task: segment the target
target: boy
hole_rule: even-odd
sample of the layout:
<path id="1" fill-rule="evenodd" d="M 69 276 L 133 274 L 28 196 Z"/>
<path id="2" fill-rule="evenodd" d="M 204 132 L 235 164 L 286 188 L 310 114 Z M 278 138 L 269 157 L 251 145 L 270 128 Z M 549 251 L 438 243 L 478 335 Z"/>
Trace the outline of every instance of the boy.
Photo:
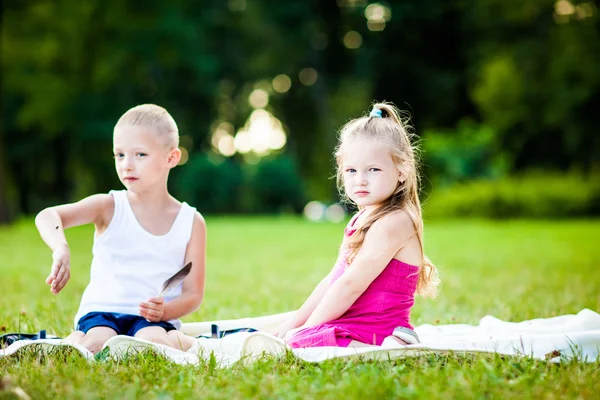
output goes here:
<path id="1" fill-rule="evenodd" d="M 120 118 L 114 129 L 113 140 L 116 171 L 126 190 L 92 195 L 78 202 L 46 208 L 37 215 L 35 222 L 42 238 L 53 252 L 53 262 L 50 274 L 46 280 L 53 294 L 58 294 L 66 284 L 70 276 L 70 254 L 63 229 L 90 223 L 94 224 L 95 230 L 90 282 L 84 293 L 74 322 L 76 330 L 65 339 L 82 345 L 96 354 L 108 339 L 116 335 L 128 335 L 171 346 L 186 351 L 194 340 L 177 331 L 181 324 L 178 318 L 196 310 L 204 299 L 206 228 L 203 217 L 196 210 L 185 203 L 180 203 L 168 193 L 167 181 L 170 170 L 178 164 L 180 157 L 178 128 L 172 117 L 164 108 L 151 104 L 144 104 L 130 109 Z M 164 294 L 164 298 L 156 296 L 163 282 L 191 260 L 192 270 L 180 286 Z"/>

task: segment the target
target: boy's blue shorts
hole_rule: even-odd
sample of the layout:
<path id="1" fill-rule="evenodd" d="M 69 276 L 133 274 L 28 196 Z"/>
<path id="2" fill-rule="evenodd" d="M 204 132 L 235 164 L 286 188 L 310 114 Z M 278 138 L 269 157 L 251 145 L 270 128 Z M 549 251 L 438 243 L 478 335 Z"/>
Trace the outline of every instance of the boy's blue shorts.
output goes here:
<path id="1" fill-rule="evenodd" d="M 148 322 L 145 318 L 138 315 L 104 312 L 90 312 L 81 317 L 77 325 L 77 330 L 86 333 L 91 329 L 95 327 L 104 326 L 111 328 L 119 335 L 134 336 L 140 329 L 155 326 L 164 328 L 167 332 L 176 329 L 174 325 L 166 321 L 154 322 Z"/>

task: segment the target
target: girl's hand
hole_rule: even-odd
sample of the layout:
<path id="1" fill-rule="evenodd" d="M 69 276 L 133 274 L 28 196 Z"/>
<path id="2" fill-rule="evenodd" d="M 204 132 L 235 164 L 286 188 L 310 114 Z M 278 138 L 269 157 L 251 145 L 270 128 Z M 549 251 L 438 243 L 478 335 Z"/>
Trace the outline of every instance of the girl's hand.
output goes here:
<path id="1" fill-rule="evenodd" d="M 294 335 L 299 331 L 306 328 L 307 327 L 303 325 L 301 326 L 290 330 L 284 335 L 283 339 L 286 341 L 287 341 Z"/>
<path id="2" fill-rule="evenodd" d="M 50 275 L 46 279 L 47 284 L 51 285 L 51 292 L 56 295 L 62 290 L 67 283 L 70 277 L 70 252 L 68 247 L 66 244 L 63 246 L 59 246 L 52 254 L 53 262 Z"/>
<path id="3" fill-rule="evenodd" d="M 273 330 L 272 334 L 277 337 L 281 338 L 286 339 L 301 329 L 305 328 L 304 324 L 298 328 L 298 322 L 293 320 L 293 318 L 291 318 L 281 323 Z"/>
<path id="4" fill-rule="evenodd" d="M 151 322 L 157 322 L 161 321 L 164 313 L 164 297 L 153 297 L 144 302 L 140 303 L 140 315 L 146 319 Z"/>
<path id="5" fill-rule="evenodd" d="M 272 335 L 283 339 L 287 332 L 296 327 L 292 320 L 290 319 L 287 320 L 281 323 L 273 330 L 271 332 Z"/>

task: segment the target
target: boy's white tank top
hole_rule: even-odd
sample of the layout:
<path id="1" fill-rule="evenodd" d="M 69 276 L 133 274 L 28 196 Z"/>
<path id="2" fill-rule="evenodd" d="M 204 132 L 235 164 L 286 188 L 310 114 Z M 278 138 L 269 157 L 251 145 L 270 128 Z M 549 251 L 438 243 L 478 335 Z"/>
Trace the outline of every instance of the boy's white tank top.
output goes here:
<path id="1" fill-rule="evenodd" d="M 151 234 L 142 227 L 137 220 L 128 200 L 126 190 L 109 192 L 114 198 L 114 215 L 106 230 L 94 239 L 90 281 L 84 292 L 79 309 L 74 320 L 76 330 L 80 318 L 90 312 L 109 312 L 139 315 L 139 303 L 157 295 L 164 281 L 184 266 L 184 262 L 187 246 L 191 236 L 195 213 L 195 209 L 184 202 L 171 228 L 167 234 L 159 236 Z M 163 295 L 166 303 L 170 301 L 181 294 L 181 284 Z M 178 330 L 181 325 L 180 320 L 171 320 Z"/>

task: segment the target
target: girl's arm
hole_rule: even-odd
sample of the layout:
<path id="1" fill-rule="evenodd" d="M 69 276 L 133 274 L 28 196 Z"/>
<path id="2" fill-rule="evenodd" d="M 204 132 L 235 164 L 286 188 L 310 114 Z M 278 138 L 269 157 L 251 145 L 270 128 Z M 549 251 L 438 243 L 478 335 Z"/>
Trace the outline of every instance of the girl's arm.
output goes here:
<path id="1" fill-rule="evenodd" d="M 275 336 L 284 337 L 287 332 L 291 330 L 299 327 L 304 324 L 323 298 L 328 288 L 330 280 L 330 275 L 328 275 L 324 278 L 323 278 L 300 308 L 292 314 L 292 316 L 276 327 L 272 334 Z"/>
<path id="2" fill-rule="evenodd" d="M 206 254 L 206 225 L 204 220 L 200 213 L 196 212 L 190 240 L 187 247 L 184 265 L 192 261 L 192 267 L 190 272 L 183 282 L 181 295 L 166 304 L 162 297 L 153 297 L 140 304 L 140 315 L 145 318 L 151 321 L 166 321 L 178 318 L 188 314 L 198 309 L 203 300 L 205 284 Z"/>
<path id="3" fill-rule="evenodd" d="M 50 275 L 46 278 L 46 283 L 50 284 L 52 293 L 58 294 L 70 279 L 70 254 L 65 236 L 64 229 L 89 223 L 94 223 L 97 229 L 102 230 L 107 225 L 106 221 L 111 219 L 114 211 L 114 202 L 110 194 L 98 194 L 86 198 L 78 202 L 47 208 L 38 213 L 35 219 L 36 226 L 43 240 L 53 252 L 53 262 Z"/>
<path id="4" fill-rule="evenodd" d="M 346 272 L 331 285 L 323 298 L 303 326 L 308 327 L 321 324 L 335 319 L 343 315 L 366 289 L 377 276 L 381 273 L 403 245 L 410 239 L 414 230 L 412 219 L 404 212 L 386 215 L 372 225 L 367 234 L 360 250 Z"/>

